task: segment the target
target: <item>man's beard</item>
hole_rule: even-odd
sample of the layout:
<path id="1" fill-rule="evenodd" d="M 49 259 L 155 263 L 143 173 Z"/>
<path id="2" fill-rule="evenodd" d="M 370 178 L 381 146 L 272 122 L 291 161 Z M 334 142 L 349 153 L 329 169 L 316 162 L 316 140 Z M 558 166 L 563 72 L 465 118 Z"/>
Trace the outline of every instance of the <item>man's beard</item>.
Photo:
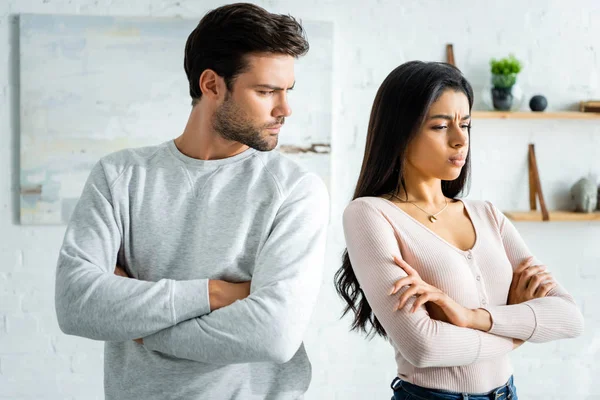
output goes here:
<path id="1" fill-rule="evenodd" d="M 264 129 L 276 125 L 283 124 L 285 119 L 283 117 L 272 123 L 260 127 L 254 126 L 247 114 L 228 96 L 223 103 L 215 112 L 213 123 L 213 129 L 225 139 L 238 142 L 255 149 L 259 151 L 271 151 L 276 147 L 278 142 L 277 137 L 270 136 L 264 137 L 262 133 Z M 271 143 L 268 138 L 275 138 Z"/>

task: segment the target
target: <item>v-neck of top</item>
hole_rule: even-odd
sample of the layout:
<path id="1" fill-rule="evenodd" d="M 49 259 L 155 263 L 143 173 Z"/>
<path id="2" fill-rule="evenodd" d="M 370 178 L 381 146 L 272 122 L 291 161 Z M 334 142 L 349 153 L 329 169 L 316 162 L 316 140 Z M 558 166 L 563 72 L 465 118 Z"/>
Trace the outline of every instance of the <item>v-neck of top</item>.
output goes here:
<path id="1" fill-rule="evenodd" d="M 473 245 L 470 249 L 463 250 L 450 243 L 445 239 L 436 233 L 405 211 L 398 206 L 398 205 L 391 201 L 382 197 L 378 197 L 391 205 L 394 209 L 398 210 L 405 215 L 416 224 L 427 231 L 435 237 L 456 251 L 462 254 L 473 252 L 478 244 L 479 238 L 478 229 L 467 204 L 464 200 L 460 199 L 455 199 L 462 203 L 466 211 L 475 233 L 475 241 Z"/>

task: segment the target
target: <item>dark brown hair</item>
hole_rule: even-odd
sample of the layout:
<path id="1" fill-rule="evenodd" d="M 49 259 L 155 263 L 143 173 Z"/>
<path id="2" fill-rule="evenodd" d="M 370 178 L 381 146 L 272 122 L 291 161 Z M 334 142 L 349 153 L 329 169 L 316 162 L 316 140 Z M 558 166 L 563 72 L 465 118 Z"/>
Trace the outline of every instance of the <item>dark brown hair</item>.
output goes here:
<path id="1" fill-rule="evenodd" d="M 235 78 L 247 68 L 245 56 L 251 53 L 269 52 L 289 55 L 297 58 L 307 53 L 309 48 L 304 29 L 298 21 L 291 16 L 287 15 L 273 14 L 258 6 L 246 3 L 236 3 L 217 8 L 207 13 L 188 37 L 185 48 L 184 68 L 189 82 L 189 91 L 194 106 L 202 95 L 199 85 L 199 79 L 204 70 L 210 69 L 223 78 L 229 91 Z"/>
<path id="2" fill-rule="evenodd" d="M 403 174 L 407 148 L 420 129 L 433 103 L 447 90 L 461 91 L 468 99 L 470 111 L 473 104 L 473 91 L 471 86 L 458 69 L 446 63 L 412 61 L 401 65 L 392 71 L 384 81 L 377 92 L 371 112 L 362 167 L 353 197 L 353 199 L 368 196 L 377 197 L 397 192 L 399 185 L 404 186 Z M 352 310 L 354 319 L 350 329 L 362 331 L 368 334 L 372 332 L 385 337 L 385 330 L 373 313 L 369 304 L 361 289 L 351 264 L 347 250 L 344 250 L 342 265 L 335 275 L 335 285 L 338 293 L 347 304 L 343 312 L 343 316 Z M 470 169 L 470 150 L 465 164 L 458 178 L 452 181 L 442 181 L 442 191 L 446 197 L 453 198 L 463 192 L 468 184 Z M 468 130 L 470 136 L 470 126 Z"/>

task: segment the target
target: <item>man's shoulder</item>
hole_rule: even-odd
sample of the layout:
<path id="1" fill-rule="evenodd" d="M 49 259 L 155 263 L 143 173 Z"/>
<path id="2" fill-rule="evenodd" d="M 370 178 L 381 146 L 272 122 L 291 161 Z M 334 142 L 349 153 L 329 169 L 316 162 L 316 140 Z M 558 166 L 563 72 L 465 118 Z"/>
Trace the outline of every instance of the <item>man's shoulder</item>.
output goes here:
<path id="1" fill-rule="evenodd" d="M 286 196 L 300 184 L 303 186 L 312 187 L 316 190 L 325 189 L 324 183 L 317 175 L 295 161 L 278 151 L 271 151 L 269 152 L 260 152 L 257 155 L 265 169 L 275 182 L 283 196 Z"/>
<path id="2" fill-rule="evenodd" d="M 111 153 L 101 158 L 101 161 L 106 165 L 113 165 L 117 166 L 121 165 L 137 164 L 146 162 L 154 156 L 164 148 L 166 144 L 162 143 L 158 145 L 122 149 Z"/>
<path id="3" fill-rule="evenodd" d="M 113 152 L 102 157 L 99 162 L 101 164 L 109 182 L 115 179 L 123 173 L 128 168 L 132 166 L 145 166 L 163 150 L 165 149 L 165 144 L 163 143 L 157 145 L 133 148 L 127 148 Z"/>

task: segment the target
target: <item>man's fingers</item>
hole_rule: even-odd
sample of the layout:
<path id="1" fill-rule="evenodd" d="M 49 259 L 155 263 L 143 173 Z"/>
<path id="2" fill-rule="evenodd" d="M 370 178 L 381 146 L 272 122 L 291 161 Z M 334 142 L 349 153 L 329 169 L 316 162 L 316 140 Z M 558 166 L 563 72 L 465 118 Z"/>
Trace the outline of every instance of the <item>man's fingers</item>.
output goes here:
<path id="1" fill-rule="evenodd" d="M 129 277 L 123 269 L 117 265 L 115 268 L 114 273 L 115 275 L 123 277 Z"/>

